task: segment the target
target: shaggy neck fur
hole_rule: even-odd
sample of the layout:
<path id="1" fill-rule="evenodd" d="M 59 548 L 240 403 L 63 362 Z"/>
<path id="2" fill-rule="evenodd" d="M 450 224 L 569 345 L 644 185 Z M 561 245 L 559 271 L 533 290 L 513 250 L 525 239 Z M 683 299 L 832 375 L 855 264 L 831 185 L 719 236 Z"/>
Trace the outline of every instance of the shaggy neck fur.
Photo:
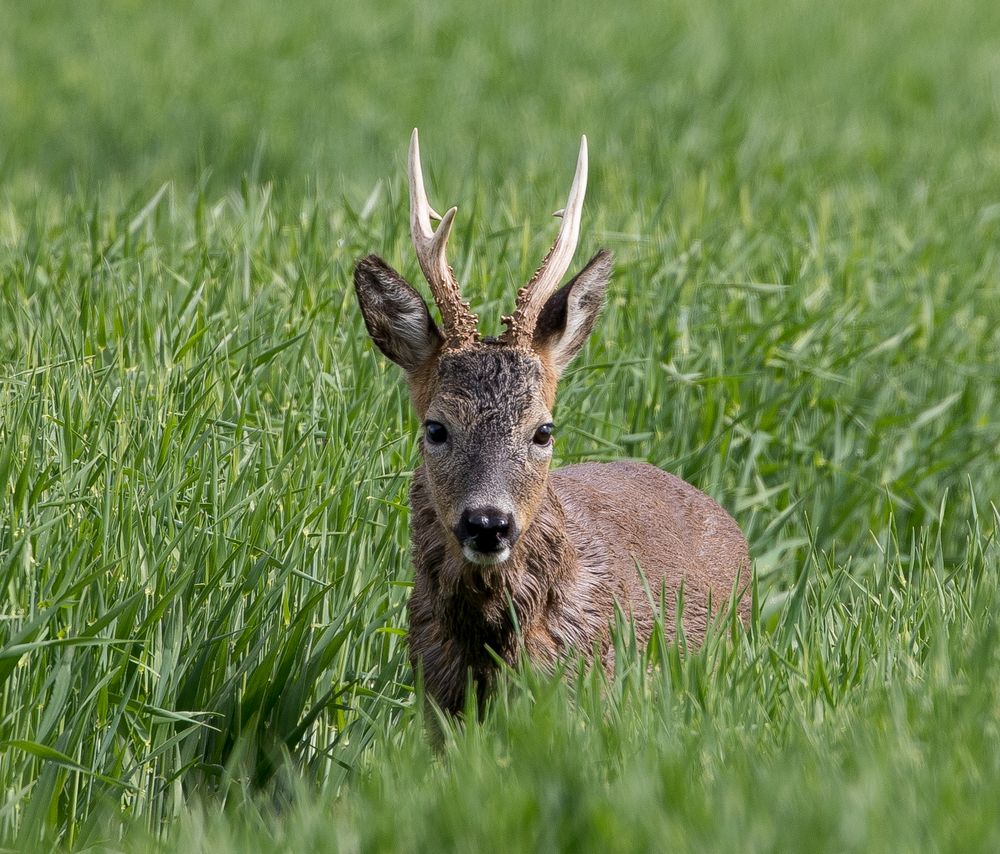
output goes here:
<path id="1" fill-rule="evenodd" d="M 433 506 L 422 467 L 416 472 L 411 490 L 411 537 L 417 576 L 410 604 L 411 640 L 414 662 L 423 662 L 428 691 L 451 711 L 462 711 L 467 675 L 470 671 L 481 700 L 489 691 L 497 666 L 493 654 L 513 665 L 522 649 L 535 661 L 554 661 L 561 645 L 549 624 L 553 615 L 561 610 L 561 598 L 571 586 L 576 564 L 574 549 L 566 535 L 564 512 L 550 484 L 536 516 L 515 545 L 508 560 L 495 566 L 479 566 L 466 561 L 453 535 L 441 525 Z"/>

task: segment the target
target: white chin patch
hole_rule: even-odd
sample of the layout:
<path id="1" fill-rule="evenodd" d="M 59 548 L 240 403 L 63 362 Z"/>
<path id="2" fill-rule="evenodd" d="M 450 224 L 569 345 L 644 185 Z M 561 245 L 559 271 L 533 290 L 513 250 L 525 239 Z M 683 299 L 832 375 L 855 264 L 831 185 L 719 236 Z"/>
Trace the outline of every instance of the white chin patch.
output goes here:
<path id="1" fill-rule="evenodd" d="M 505 547 L 499 551 L 490 553 L 485 553 L 479 552 L 467 545 L 463 545 L 462 549 L 464 557 L 471 563 L 483 566 L 492 566 L 502 563 L 508 559 L 510 555 L 510 548 Z"/>

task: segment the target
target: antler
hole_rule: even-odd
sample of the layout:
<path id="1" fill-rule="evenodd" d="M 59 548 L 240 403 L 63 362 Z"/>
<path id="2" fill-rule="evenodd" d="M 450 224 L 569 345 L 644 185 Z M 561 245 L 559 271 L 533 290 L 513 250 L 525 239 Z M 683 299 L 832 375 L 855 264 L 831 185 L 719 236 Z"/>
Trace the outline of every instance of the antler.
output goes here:
<path id="1" fill-rule="evenodd" d="M 514 313 L 502 319 L 508 328 L 502 337 L 504 343 L 521 347 L 530 347 L 537 319 L 548 298 L 556 291 L 571 262 L 578 243 L 583 204 L 586 189 L 588 165 L 587 156 L 587 138 L 582 136 L 576 170 L 565 208 L 555 214 L 562 217 L 562 222 L 557 238 L 528 284 L 519 290 Z"/>
<path id="2" fill-rule="evenodd" d="M 411 201 L 411 233 L 419 265 L 428 283 L 441 315 L 446 349 L 459 349 L 478 340 L 477 317 L 461 298 L 460 288 L 446 257 L 446 248 L 457 207 L 450 207 L 442 218 L 430 207 L 425 191 L 420 160 L 418 132 L 415 127 L 411 137 L 408 161 L 408 171 Z M 441 221 L 436 231 L 432 231 L 430 218 Z"/>

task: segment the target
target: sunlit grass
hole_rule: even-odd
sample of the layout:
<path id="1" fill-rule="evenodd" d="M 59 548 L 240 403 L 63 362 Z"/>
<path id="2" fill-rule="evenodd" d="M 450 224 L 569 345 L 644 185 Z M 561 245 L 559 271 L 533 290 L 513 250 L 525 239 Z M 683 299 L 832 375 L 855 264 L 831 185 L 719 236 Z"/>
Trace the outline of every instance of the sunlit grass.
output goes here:
<path id="1" fill-rule="evenodd" d="M 618 14 L 560 3 L 543 14 L 525 5 L 343 8 L 302 0 L 293 4 L 114 4 L 115 15 L 88 2 L 8 9 L 0 35 L 0 839 L 18 851 L 38 845 L 228 850 L 805 849 L 996 849 L 1000 774 L 1000 582 L 1000 245 L 996 9 L 964 2 L 944 13 L 934 4 L 636 4 Z M 375 250 L 417 282 L 400 171 L 411 126 L 420 125 L 432 203 L 458 205 L 454 266 L 490 332 L 544 252 L 569 183 L 579 132 L 589 133 L 592 169 L 580 261 L 600 245 L 617 254 L 609 304 L 592 341 L 565 378 L 558 407 L 558 463 L 633 457 L 667 467 L 718 498 L 744 526 L 756 557 L 759 606 L 748 634 L 727 625 L 704 650 L 632 649 L 624 626 L 618 676 L 513 674 L 483 721 L 455 729 L 442 757 L 426 746 L 405 654 L 408 474 L 416 463 L 415 424 L 399 375 L 366 340 L 349 281 L 355 258 Z"/>

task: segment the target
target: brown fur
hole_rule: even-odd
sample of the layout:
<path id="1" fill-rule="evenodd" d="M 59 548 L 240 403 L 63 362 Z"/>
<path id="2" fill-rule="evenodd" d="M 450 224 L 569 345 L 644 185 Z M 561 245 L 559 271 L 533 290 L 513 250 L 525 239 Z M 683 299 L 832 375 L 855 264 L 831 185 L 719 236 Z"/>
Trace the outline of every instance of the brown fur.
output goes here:
<path id="1" fill-rule="evenodd" d="M 551 449 L 532 441 L 536 428 L 550 420 L 558 376 L 584 343 L 599 313 L 610 270 L 610 256 L 602 251 L 576 277 L 550 298 L 539 315 L 531 350 L 489 339 L 447 352 L 421 298 L 383 262 L 371 257 L 359 262 L 354 279 L 366 324 L 377 346 L 407 371 L 413 403 L 422 420 L 448 425 L 447 443 L 422 441 L 423 464 L 416 470 L 411 490 L 411 539 L 416 576 L 409 606 L 411 660 L 423 673 L 427 692 L 445 711 L 461 712 L 470 675 L 480 700 L 488 696 L 499 668 L 493 656 L 513 665 L 522 651 L 536 664 L 549 668 L 563 655 L 576 652 L 607 667 L 613 663 L 609 632 L 617 604 L 632 617 L 639 641 L 649 639 L 657 609 L 671 622 L 680 589 L 684 591 L 683 629 L 690 642 L 701 643 L 713 614 L 747 589 L 750 565 L 747 545 L 735 521 L 713 499 L 676 477 L 644 463 L 578 464 L 549 473 Z M 507 560 L 490 565 L 468 560 L 459 539 L 458 521 L 469 507 L 508 507 L 516 526 Z M 749 605 L 744 597 L 738 611 L 744 619 Z"/>
<path id="2" fill-rule="evenodd" d="M 469 672 L 481 698 L 488 694 L 498 668 L 490 651 L 513 666 L 522 648 L 536 665 L 550 666 L 564 653 L 575 651 L 590 659 L 596 654 L 605 668 L 613 665 L 609 631 L 616 603 L 632 616 L 639 641 L 648 640 L 659 603 L 654 601 L 661 589 L 668 594 L 661 608 L 672 633 L 677 593 L 684 586 L 683 626 L 686 638 L 696 645 L 703 640 L 712 613 L 727 605 L 737 584 L 741 594 L 749 584 L 749 560 L 746 543 L 735 521 L 709 497 L 682 480 L 645 463 L 582 463 L 551 472 L 543 504 L 508 561 L 495 567 L 471 567 L 451 545 L 453 537 L 440 525 L 429 497 L 424 469 L 417 469 L 411 490 L 411 535 L 416 578 L 409 605 L 411 660 L 423 668 L 426 690 L 444 710 L 462 711 Z M 744 596 L 738 609 L 745 620 L 749 603 Z M 661 523 L 651 531 L 643 521 L 655 517 Z"/>

